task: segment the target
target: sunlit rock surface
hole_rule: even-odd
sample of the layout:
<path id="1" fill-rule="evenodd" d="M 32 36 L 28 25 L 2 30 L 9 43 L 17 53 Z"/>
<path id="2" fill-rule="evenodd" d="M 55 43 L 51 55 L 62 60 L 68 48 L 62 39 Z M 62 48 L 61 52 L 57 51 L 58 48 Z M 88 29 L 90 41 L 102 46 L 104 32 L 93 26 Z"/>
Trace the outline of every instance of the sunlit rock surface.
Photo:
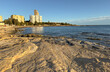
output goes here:
<path id="1" fill-rule="evenodd" d="M 47 37 L 43 38 L 29 37 L 11 37 L 9 38 L 4 38 L 0 40 L 0 72 L 110 72 L 110 48 L 100 45 L 94 44 L 96 43 L 86 42 L 74 39 L 59 37 Z"/>

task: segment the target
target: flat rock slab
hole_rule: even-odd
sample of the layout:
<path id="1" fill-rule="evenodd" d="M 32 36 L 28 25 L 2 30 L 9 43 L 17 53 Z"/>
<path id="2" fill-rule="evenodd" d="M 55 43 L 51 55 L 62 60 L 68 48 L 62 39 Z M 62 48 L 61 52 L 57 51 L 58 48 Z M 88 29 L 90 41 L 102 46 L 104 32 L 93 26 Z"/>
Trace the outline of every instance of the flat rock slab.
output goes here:
<path id="1" fill-rule="evenodd" d="M 12 37 L 8 38 L 5 38 L 0 40 L 0 72 L 110 72 L 110 52 L 109 48 L 108 48 L 104 46 L 95 44 L 96 43 L 86 42 L 82 41 L 68 38 L 62 38 L 46 37 L 42 38 L 30 37 Z"/>

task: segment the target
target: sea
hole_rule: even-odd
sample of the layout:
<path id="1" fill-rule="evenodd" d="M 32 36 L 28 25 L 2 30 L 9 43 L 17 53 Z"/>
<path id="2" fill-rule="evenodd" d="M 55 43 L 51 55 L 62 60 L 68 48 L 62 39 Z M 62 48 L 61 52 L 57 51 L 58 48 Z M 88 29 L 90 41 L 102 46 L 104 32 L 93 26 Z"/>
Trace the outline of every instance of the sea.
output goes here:
<path id="1" fill-rule="evenodd" d="M 38 34 L 46 36 L 51 36 L 55 37 L 62 36 L 73 38 L 80 40 L 92 42 L 94 42 L 98 44 L 104 45 L 110 47 L 110 25 L 96 25 L 92 26 L 59 26 L 53 27 L 55 26 L 51 27 L 33 27 L 21 28 L 25 30 L 20 32 L 22 33 L 20 34 L 32 34 L 30 33 Z"/>

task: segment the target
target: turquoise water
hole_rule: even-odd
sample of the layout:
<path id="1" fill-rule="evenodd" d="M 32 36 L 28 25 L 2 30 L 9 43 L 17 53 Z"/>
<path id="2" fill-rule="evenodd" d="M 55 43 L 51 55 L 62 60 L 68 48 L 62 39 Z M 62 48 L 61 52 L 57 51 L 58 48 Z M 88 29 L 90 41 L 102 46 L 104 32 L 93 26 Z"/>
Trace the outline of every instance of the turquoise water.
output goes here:
<path id="1" fill-rule="evenodd" d="M 54 27 L 34 27 L 24 28 L 24 31 L 20 32 L 23 34 L 28 34 L 32 33 L 45 35 L 56 36 L 64 36 L 74 38 L 81 40 L 87 41 L 94 42 L 108 46 L 110 46 L 110 25 L 99 25 L 95 26 L 68 26 Z M 97 38 L 102 40 L 93 40 L 87 39 L 88 37 L 91 38 Z"/>

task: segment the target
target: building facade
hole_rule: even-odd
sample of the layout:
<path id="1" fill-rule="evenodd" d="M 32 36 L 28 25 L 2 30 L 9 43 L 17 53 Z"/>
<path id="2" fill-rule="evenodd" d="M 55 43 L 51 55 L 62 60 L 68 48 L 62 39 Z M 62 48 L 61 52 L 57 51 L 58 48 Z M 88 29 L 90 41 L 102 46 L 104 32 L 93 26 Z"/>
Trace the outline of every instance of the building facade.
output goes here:
<path id="1" fill-rule="evenodd" d="M 42 22 L 42 16 L 40 16 L 38 11 L 36 10 L 34 10 L 34 15 L 31 15 L 30 18 L 30 23 L 31 21 L 34 25 L 35 22 Z"/>
<path id="2" fill-rule="evenodd" d="M 16 15 L 11 15 L 11 19 L 16 19 L 20 22 L 23 22 L 24 24 L 24 16 Z"/>
<path id="3" fill-rule="evenodd" d="M 34 15 L 39 15 L 39 12 L 36 10 L 34 10 Z"/>
<path id="4" fill-rule="evenodd" d="M 0 18 L 0 22 L 4 21 L 3 20 L 1 15 Z"/>
<path id="5" fill-rule="evenodd" d="M 2 25 L 6 25 L 3 23 L 3 19 L 1 15 L 0 18 L 0 26 Z"/>

